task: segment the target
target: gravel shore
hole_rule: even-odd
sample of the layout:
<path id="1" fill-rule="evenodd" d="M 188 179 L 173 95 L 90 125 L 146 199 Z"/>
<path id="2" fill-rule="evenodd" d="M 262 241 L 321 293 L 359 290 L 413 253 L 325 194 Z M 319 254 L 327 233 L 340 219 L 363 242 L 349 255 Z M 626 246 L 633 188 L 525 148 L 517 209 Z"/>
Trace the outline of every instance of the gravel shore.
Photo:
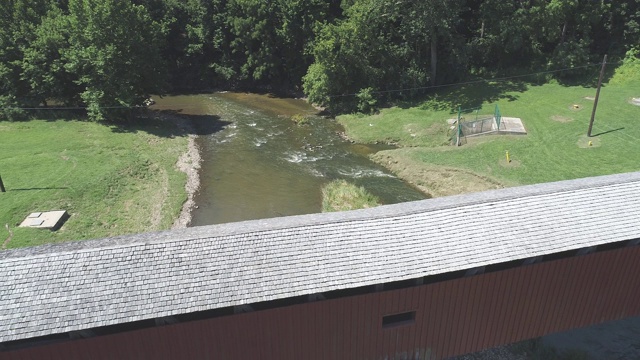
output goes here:
<path id="1" fill-rule="evenodd" d="M 194 198 L 195 194 L 198 190 L 200 185 L 199 171 L 202 159 L 196 141 L 197 136 L 192 125 L 188 120 L 178 116 L 163 114 L 159 116 L 162 120 L 174 122 L 176 124 L 183 135 L 188 137 L 188 142 L 187 151 L 180 157 L 176 163 L 176 167 L 181 171 L 185 173 L 187 177 L 185 188 L 187 195 L 187 199 L 182 208 L 180 215 L 174 222 L 171 228 L 174 229 L 185 228 L 190 224 L 192 217 L 191 212 L 195 205 Z"/>

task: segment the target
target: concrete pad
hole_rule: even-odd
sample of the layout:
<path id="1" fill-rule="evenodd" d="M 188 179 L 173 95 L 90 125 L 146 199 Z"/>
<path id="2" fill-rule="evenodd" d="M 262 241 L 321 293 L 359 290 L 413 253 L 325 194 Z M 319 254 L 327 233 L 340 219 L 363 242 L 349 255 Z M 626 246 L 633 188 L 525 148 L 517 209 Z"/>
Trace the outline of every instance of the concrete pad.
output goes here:
<path id="1" fill-rule="evenodd" d="M 527 134 L 526 130 L 520 118 L 506 117 L 501 117 L 500 129 L 497 130 L 501 133 L 516 134 Z"/>
<path id="2" fill-rule="evenodd" d="M 39 212 L 31 213 L 18 227 L 26 227 L 44 229 L 56 230 L 60 228 L 65 221 L 69 218 L 69 214 L 64 210 L 59 211 Z"/>

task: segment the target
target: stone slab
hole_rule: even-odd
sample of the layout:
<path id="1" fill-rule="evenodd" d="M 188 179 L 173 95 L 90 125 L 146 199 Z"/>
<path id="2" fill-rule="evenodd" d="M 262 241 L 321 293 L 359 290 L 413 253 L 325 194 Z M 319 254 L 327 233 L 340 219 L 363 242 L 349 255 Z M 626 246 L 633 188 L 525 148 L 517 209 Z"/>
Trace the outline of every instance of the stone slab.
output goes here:
<path id="1" fill-rule="evenodd" d="M 55 230 L 62 226 L 63 223 L 69 218 L 69 214 L 64 210 L 58 210 L 60 211 L 37 212 L 32 213 L 28 215 L 25 219 L 18 227 L 24 227 L 46 229 Z"/>
<path id="2" fill-rule="evenodd" d="M 527 134 L 526 130 L 520 118 L 506 117 L 502 117 L 499 132 L 503 133 L 516 134 Z"/>

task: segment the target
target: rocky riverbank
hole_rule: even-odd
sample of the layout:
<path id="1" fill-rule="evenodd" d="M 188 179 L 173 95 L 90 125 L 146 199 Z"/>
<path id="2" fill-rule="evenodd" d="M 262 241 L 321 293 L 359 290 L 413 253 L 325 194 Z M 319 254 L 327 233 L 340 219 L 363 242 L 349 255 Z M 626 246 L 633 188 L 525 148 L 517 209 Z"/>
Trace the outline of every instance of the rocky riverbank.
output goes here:
<path id="1" fill-rule="evenodd" d="M 185 190 L 187 193 L 187 200 L 183 205 L 183 207 L 179 216 L 173 224 L 172 229 L 184 228 L 188 226 L 191 221 L 191 212 L 195 205 L 194 196 L 200 186 L 199 173 L 201 159 L 199 150 L 195 142 L 197 136 L 190 133 L 187 151 L 179 158 L 175 166 L 187 175 L 187 180 L 185 184 Z"/>
<path id="2" fill-rule="evenodd" d="M 199 172 L 201 165 L 201 155 L 198 147 L 196 143 L 197 136 L 195 130 L 189 120 L 176 115 L 164 114 L 157 115 L 161 120 L 174 122 L 180 130 L 181 134 L 188 137 L 188 142 L 187 149 L 177 161 L 176 166 L 178 169 L 186 174 L 185 190 L 187 194 L 187 198 L 178 217 L 174 222 L 171 228 L 174 229 L 185 228 L 190 224 L 192 217 L 192 211 L 195 206 L 194 197 L 200 186 L 200 181 Z"/>

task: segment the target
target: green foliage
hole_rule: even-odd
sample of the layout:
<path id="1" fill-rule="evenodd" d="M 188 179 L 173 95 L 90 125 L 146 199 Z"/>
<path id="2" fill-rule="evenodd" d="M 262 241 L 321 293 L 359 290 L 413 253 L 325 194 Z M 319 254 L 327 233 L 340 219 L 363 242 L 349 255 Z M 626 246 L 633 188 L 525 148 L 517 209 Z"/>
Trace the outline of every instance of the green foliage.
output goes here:
<path id="1" fill-rule="evenodd" d="M 175 89 L 190 89 L 215 86 L 219 81 L 227 81 L 234 76 L 230 56 L 229 43 L 225 12 L 226 0 L 211 0 L 207 1 L 193 0 L 184 1 L 180 0 L 139 0 L 135 2 L 145 6 L 154 22 L 159 23 L 163 37 L 162 48 L 162 54 L 168 65 L 170 85 Z"/>
<path id="2" fill-rule="evenodd" d="M 74 82 L 84 89 L 80 94 L 82 101 L 87 104 L 89 117 L 94 120 L 104 120 L 107 116 L 122 115 L 118 108 L 127 108 L 140 105 L 152 93 L 162 92 L 163 64 L 159 51 L 159 39 L 160 29 L 158 24 L 152 22 L 148 13 L 144 7 L 134 5 L 126 1 L 112 0 L 70 0 L 68 21 L 69 31 L 69 48 L 63 55 L 66 70 L 78 77 Z"/>
<path id="3" fill-rule="evenodd" d="M 424 94 L 424 88 L 430 85 L 457 82 L 471 76 L 492 76 L 581 66 L 600 59 L 606 53 L 620 59 L 627 51 L 637 51 L 640 43 L 640 0 L 604 1 L 552 0 L 513 1 L 489 0 L 427 0 L 423 1 L 349 0 L 273 0 L 107 0 L 8 0 L 0 2 L 0 95 L 3 103 L 29 107 L 50 103 L 87 106 L 92 119 L 119 118 L 128 114 L 109 109 L 139 105 L 148 94 L 166 91 L 241 87 L 249 89 L 303 90 L 310 100 L 335 112 L 368 111 L 371 106 L 357 96 L 362 89 L 372 88 L 378 91 L 377 104 L 407 99 Z M 580 76 L 578 71 L 558 73 L 560 79 Z"/>
<path id="4" fill-rule="evenodd" d="M 332 83 L 329 78 L 328 69 L 325 69 L 324 65 L 317 63 L 313 63 L 309 68 L 306 75 L 303 78 L 303 89 L 308 98 L 309 102 L 313 104 L 326 105 L 330 104 L 331 99 L 330 95 L 333 91 Z"/>
<path id="5" fill-rule="evenodd" d="M 358 111 L 365 114 L 370 114 L 376 111 L 377 100 L 374 95 L 374 90 L 369 87 L 368 88 L 364 88 L 360 90 L 356 96 L 358 100 Z"/>
<path id="6" fill-rule="evenodd" d="M 363 187 L 359 187 L 344 180 L 334 180 L 323 187 L 322 192 L 323 197 L 322 206 L 323 212 L 345 211 L 375 207 L 380 205 L 380 200 L 375 196 L 371 194 L 365 189 Z"/>
<path id="7" fill-rule="evenodd" d="M 550 60 L 549 65 L 550 69 L 569 69 L 578 67 L 577 69 L 564 71 L 557 74 L 558 77 L 567 78 L 583 75 L 590 72 L 592 70 L 583 66 L 589 63 L 589 53 L 586 42 L 570 40 L 558 45 L 554 51 Z"/>
<path id="8" fill-rule="evenodd" d="M 312 60 L 310 54 L 306 51 L 314 39 L 314 28 L 320 23 L 324 22 L 328 15 L 328 2 L 323 0 L 280 0 L 272 1 L 250 0 L 230 0 L 226 6 L 227 19 L 233 39 L 230 44 L 242 80 L 251 80 L 258 83 L 269 83 L 273 85 L 292 85 L 297 86 Z"/>
<path id="9" fill-rule="evenodd" d="M 637 83 L 640 79 L 640 57 L 638 57 L 639 52 L 637 52 L 634 50 L 630 50 L 627 57 L 622 65 L 617 67 L 614 74 L 613 78 L 609 82 L 609 84 L 623 85 L 627 85 L 632 86 Z M 636 95 L 631 94 L 634 96 L 632 97 L 637 97 Z"/>
<path id="10" fill-rule="evenodd" d="M 450 64 L 458 64 L 453 46 L 441 46 L 437 44 L 457 44 L 461 38 L 455 27 L 462 2 L 435 0 L 419 2 L 389 2 L 381 0 L 358 0 L 345 10 L 345 19 L 322 27 L 317 35 L 313 50 L 315 62 L 309 69 L 303 81 L 304 89 L 310 100 L 339 111 L 352 111 L 364 106 L 366 112 L 372 107 L 364 104 L 371 99 L 362 101 L 351 96 L 330 96 L 346 94 L 358 94 L 362 89 L 374 88 L 383 92 L 388 89 L 417 88 L 436 81 L 435 70 L 438 59 L 448 59 Z M 437 78 L 456 78 L 456 67 L 450 67 L 438 73 Z M 412 91 L 407 91 L 406 95 L 412 95 Z"/>
<path id="11" fill-rule="evenodd" d="M 308 124 L 309 120 L 310 119 L 306 116 L 302 114 L 294 114 L 291 118 L 292 121 L 297 125 L 304 125 Z"/>
<path id="12" fill-rule="evenodd" d="M 0 95 L 0 119 L 6 119 L 11 121 L 21 119 L 25 117 L 25 112 L 19 108 L 19 104 L 13 95 Z"/>
<path id="13" fill-rule="evenodd" d="M 21 74 L 21 67 L 24 54 L 23 49 L 28 46 L 30 42 L 34 40 L 35 32 L 39 25 L 41 20 L 50 8 L 50 0 L 11 0 L 0 2 L 0 39 L 0 100 L 5 104 L 19 106 L 23 104 L 37 105 L 30 93 L 30 88 L 28 83 Z M 1 110 L 5 114 L 14 113 L 13 111 Z"/>
<path id="14" fill-rule="evenodd" d="M 63 54 L 69 50 L 69 24 L 68 19 L 59 8 L 52 8 L 43 19 L 41 25 L 34 31 L 34 40 L 22 48 L 24 55 L 21 63 L 22 71 L 22 79 L 28 83 L 33 97 L 40 103 L 45 103 L 49 100 L 71 105 L 79 103 L 81 88 L 76 84 L 77 75 L 66 70 Z"/>

